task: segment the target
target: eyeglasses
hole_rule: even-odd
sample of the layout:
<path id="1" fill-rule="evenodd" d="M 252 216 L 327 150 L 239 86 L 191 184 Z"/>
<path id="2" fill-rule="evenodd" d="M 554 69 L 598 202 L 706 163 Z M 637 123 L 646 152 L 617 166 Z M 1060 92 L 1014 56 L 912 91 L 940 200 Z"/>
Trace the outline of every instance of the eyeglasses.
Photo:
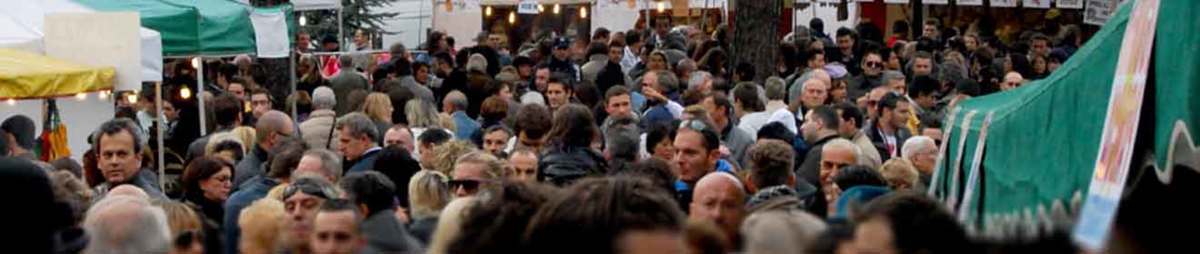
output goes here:
<path id="1" fill-rule="evenodd" d="M 179 249 L 183 249 L 187 248 L 195 242 L 203 241 L 204 237 L 200 231 L 196 230 L 188 230 L 183 232 L 182 232 L 176 236 L 173 242 L 174 246 Z"/>
<path id="2" fill-rule="evenodd" d="M 308 181 L 300 180 L 301 181 L 294 182 L 286 187 L 283 192 L 283 198 L 287 198 L 290 197 L 298 192 L 302 192 L 306 194 L 316 196 L 327 200 L 339 197 L 337 191 L 328 186 L 323 186 L 312 181 Z"/>
<path id="3" fill-rule="evenodd" d="M 872 61 L 870 61 L 866 63 L 867 68 L 868 67 L 875 68 L 879 68 L 883 67 L 883 66 L 882 62 Z"/>

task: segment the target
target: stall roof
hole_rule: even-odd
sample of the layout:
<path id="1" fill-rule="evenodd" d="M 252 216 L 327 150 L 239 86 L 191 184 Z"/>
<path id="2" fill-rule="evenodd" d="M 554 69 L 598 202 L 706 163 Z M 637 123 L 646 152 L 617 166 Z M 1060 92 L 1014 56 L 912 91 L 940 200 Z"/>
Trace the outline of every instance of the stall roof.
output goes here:
<path id="1" fill-rule="evenodd" d="M 28 99 L 45 98 L 75 95 L 79 93 L 107 90 L 112 88 L 115 71 L 113 67 L 92 67 L 68 62 L 16 49 L 0 48 L 0 99 Z"/>
<path id="2" fill-rule="evenodd" d="M 143 25 L 162 33 L 163 56 L 220 55 L 255 53 L 254 34 L 249 15 L 249 7 L 232 1 L 222 0 L 76 0 L 82 4 L 101 11 L 138 11 Z"/>

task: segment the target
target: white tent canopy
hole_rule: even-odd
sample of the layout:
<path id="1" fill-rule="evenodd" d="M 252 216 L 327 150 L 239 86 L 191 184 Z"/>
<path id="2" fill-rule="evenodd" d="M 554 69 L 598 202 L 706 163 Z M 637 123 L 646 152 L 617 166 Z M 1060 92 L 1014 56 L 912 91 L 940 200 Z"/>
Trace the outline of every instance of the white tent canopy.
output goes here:
<path id="1" fill-rule="evenodd" d="M 75 13 L 82 12 L 87 13 L 96 11 L 77 4 L 69 0 L 45 0 L 33 1 L 11 0 L 0 0 L 5 8 L 0 8 L 0 47 L 13 48 L 44 54 L 43 42 L 44 16 L 51 13 Z M 142 81 L 161 81 L 162 75 L 162 47 L 160 34 L 152 29 L 140 28 L 142 58 L 141 59 Z M 119 90 L 137 90 L 127 88 Z"/>

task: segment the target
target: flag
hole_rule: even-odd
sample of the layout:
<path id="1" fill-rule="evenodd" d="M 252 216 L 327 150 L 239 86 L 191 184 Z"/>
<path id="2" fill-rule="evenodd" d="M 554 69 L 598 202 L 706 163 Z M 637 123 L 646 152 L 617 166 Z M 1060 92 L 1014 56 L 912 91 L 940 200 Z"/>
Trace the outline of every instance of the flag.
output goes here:
<path id="1" fill-rule="evenodd" d="M 47 99 L 45 112 L 43 116 L 43 132 L 39 138 L 38 149 L 41 160 L 48 162 L 56 159 L 70 156 L 70 150 L 68 146 L 67 135 L 67 128 L 62 122 L 55 99 Z"/>

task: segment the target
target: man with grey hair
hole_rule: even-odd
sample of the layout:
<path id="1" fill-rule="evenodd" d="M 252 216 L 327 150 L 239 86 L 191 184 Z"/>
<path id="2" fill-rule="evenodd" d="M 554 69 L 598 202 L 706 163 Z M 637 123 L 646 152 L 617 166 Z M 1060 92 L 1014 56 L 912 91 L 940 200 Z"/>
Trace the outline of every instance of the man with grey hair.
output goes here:
<path id="1" fill-rule="evenodd" d="M 668 122 L 680 118 L 683 110 L 683 106 L 676 102 L 669 99 L 666 95 L 678 88 L 678 81 L 673 73 L 662 71 L 647 71 L 641 79 L 640 94 L 644 96 L 646 101 L 647 109 L 643 114 L 641 118 L 641 124 L 643 129 L 647 129 L 651 126 L 656 123 Z M 636 88 L 635 93 L 639 92 Z"/>
<path id="2" fill-rule="evenodd" d="M 481 128 L 479 123 L 470 117 L 466 112 L 468 108 L 469 104 L 468 98 L 461 92 L 456 90 L 447 94 L 443 100 L 442 111 L 452 116 L 456 128 L 455 137 L 459 140 L 470 140 L 477 131 Z"/>
<path id="3" fill-rule="evenodd" d="M 688 85 L 688 90 L 697 90 L 703 93 L 707 93 L 711 92 L 713 84 L 712 74 L 706 71 L 695 71 L 689 76 Z M 680 66 L 684 65 L 684 62 L 691 62 L 691 59 L 681 62 Z"/>
<path id="4" fill-rule="evenodd" d="M 745 219 L 740 228 L 746 253 L 805 253 L 817 246 L 817 241 L 825 231 L 826 227 L 824 220 L 813 215 L 799 210 L 780 210 L 752 214 Z"/>
<path id="5" fill-rule="evenodd" d="M 313 111 L 309 114 L 309 118 L 299 125 L 301 135 L 307 144 L 311 147 L 317 148 L 334 149 L 335 132 L 332 131 L 336 116 L 334 108 L 337 104 L 337 100 L 333 90 L 326 86 L 321 86 L 314 90 L 312 96 L 312 103 Z"/>
<path id="6" fill-rule="evenodd" d="M 609 161 L 610 168 L 610 172 L 618 172 L 624 169 L 628 169 L 633 163 L 637 161 L 639 153 L 638 146 L 640 143 L 640 134 L 635 122 L 630 118 L 624 117 L 617 120 L 605 129 L 604 140 L 605 138 L 604 153 L 605 159 Z"/>
<path id="7" fill-rule="evenodd" d="M 337 115 L 343 115 L 356 110 L 350 106 L 354 103 L 345 103 L 349 94 L 353 91 L 358 90 L 368 90 L 368 81 L 365 75 L 357 71 L 354 64 L 354 57 L 350 55 L 343 55 L 339 57 L 339 62 L 341 69 L 334 77 L 330 79 L 330 84 L 333 91 L 336 96 L 336 101 L 344 102 L 335 106 Z"/>
<path id="8" fill-rule="evenodd" d="M 372 120 L 364 114 L 357 112 L 346 115 L 339 119 L 336 127 L 338 131 L 338 151 L 344 158 L 344 163 L 343 165 L 345 174 L 365 171 L 372 169 L 378 154 L 382 150 L 376 141 L 379 136 L 378 129 Z"/>
<path id="9" fill-rule="evenodd" d="M 319 148 L 314 148 L 305 152 L 295 170 L 292 174 L 297 176 L 304 175 L 315 175 L 323 177 L 332 182 L 338 182 L 342 173 L 342 158 L 332 151 L 327 149 Z"/>
<path id="10" fill-rule="evenodd" d="M 170 247 L 171 238 L 166 216 L 163 210 L 150 204 L 147 200 L 129 196 L 111 196 L 101 200 L 90 208 L 84 222 L 84 228 L 90 239 L 85 253 L 167 253 Z"/>
<path id="11" fill-rule="evenodd" d="M 267 151 L 271 151 L 280 140 L 295 135 L 293 122 L 289 116 L 283 112 L 272 110 L 263 114 L 256 124 L 256 145 L 250 154 L 246 155 L 235 167 L 233 186 L 235 190 L 248 180 L 256 176 L 263 175 L 265 171 L 263 165 L 269 156 Z"/>
<path id="12" fill-rule="evenodd" d="M 790 105 L 796 105 L 800 104 L 800 97 L 805 87 L 804 83 L 812 79 L 820 80 L 826 89 L 832 86 L 832 77 L 823 69 L 811 69 L 798 78 L 794 79 L 788 89 L 788 98 L 790 100 Z M 801 111 L 796 113 L 799 115 L 797 117 L 803 116 L 806 112 Z"/>
<path id="13" fill-rule="evenodd" d="M 816 202 L 822 204 L 808 207 L 808 211 L 821 216 L 831 215 L 829 212 L 831 204 L 834 204 L 840 195 L 841 189 L 834 184 L 834 180 L 842 169 L 850 166 L 859 165 L 859 158 L 861 155 L 861 151 L 858 146 L 846 139 L 838 137 L 831 140 L 825 143 L 820 151 L 820 164 L 818 194 L 815 199 L 825 202 Z"/>
<path id="14" fill-rule="evenodd" d="M 905 141 L 901 149 L 902 157 L 909 160 L 917 170 L 920 178 L 924 186 L 928 186 L 935 166 L 938 153 L 938 148 L 936 143 L 932 138 L 925 136 L 915 136 Z"/>
<path id="15" fill-rule="evenodd" d="M 683 59 L 679 60 L 675 65 L 675 69 L 676 75 L 682 79 L 687 77 L 688 81 L 687 85 L 690 89 L 692 86 L 691 82 L 693 75 L 697 70 L 697 65 L 695 61 L 687 57 L 683 57 Z"/>
<path id="16" fill-rule="evenodd" d="M 144 138 L 138 134 L 139 130 L 132 120 L 125 118 L 117 118 L 104 123 L 92 134 L 95 141 L 93 147 L 97 158 L 96 165 L 103 177 L 104 182 L 95 186 L 94 190 L 97 197 L 103 197 L 112 189 L 124 184 L 132 185 L 142 189 L 151 197 L 161 199 L 167 198 L 159 187 L 157 175 L 150 171 L 142 168 L 142 154 L 144 147 L 142 143 Z"/>
<path id="17" fill-rule="evenodd" d="M 889 89 L 893 92 L 899 94 L 905 94 L 907 91 L 907 80 L 906 76 L 902 73 L 898 71 L 885 71 L 882 75 L 882 82 L 883 86 Z"/>

